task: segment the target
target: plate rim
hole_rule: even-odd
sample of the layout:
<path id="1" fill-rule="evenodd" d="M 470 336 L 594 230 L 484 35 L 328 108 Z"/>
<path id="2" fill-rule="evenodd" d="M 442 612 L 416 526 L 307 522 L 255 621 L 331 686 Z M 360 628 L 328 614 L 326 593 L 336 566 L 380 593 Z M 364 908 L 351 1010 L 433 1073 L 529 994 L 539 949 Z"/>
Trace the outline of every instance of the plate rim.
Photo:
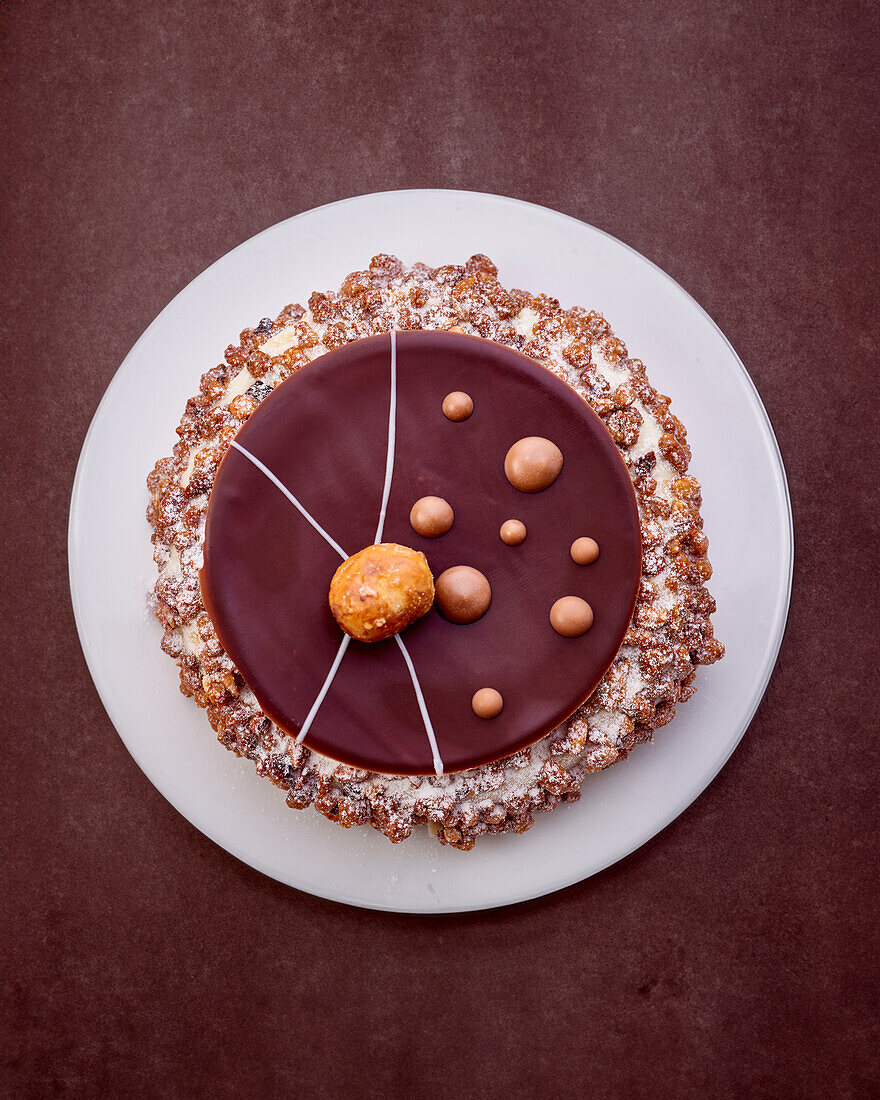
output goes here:
<path id="1" fill-rule="evenodd" d="M 181 288 L 162 308 L 122 358 L 93 413 L 79 453 L 70 497 L 67 544 L 70 598 L 80 645 L 93 683 L 103 707 L 120 741 L 152 786 L 191 825 L 234 858 L 285 886 L 323 899 L 369 910 L 426 916 L 483 911 L 516 905 L 550 895 L 599 874 L 625 859 L 664 830 L 711 786 L 742 740 L 760 706 L 774 672 L 788 626 L 795 559 L 795 540 L 791 495 L 783 456 L 771 420 L 753 379 L 722 328 L 678 281 L 633 247 L 608 232 L 570 214 L 520 199 L 488 192 L 439 188 L 412 188 L 362 193 L 310 208 L 266 227 L 218 257 Z M 189 295 L 214 267 L 273 230 L 307 216 L 373 198 L 392 199 L 416 194 L 423 196 L 465 196 L 536 211 L 573 222 L 604 237 L 658 274 L 707 320 L 730 352 L 753 400 L 779 477 L 787 536 L 784 544 L 787 566 L 775 613 L 776 624 L 763 677 L 726 752 L 708 777 L 701 775 L 686 794 L 686 801 L 664 818 L 659 826 L 653 824 L 638 832 L 633 843 L 585 875 L 578 872 L 561 876 L 558 881 L 505 900 L 427 908 L 369 902 L 346 895 L 344 888 L 332 892 L 291 884 L 266 867 L 259 858 L 246 857 L 216 838 L 212 829 L 181 809 L 177 802 L 159 787 L 136 751 L 124 737 L 114 717 L 108 686 L 100 672 L 94 649 L 85 632 L 82 596 L 75 567 L 81 552 L 76 524 L 89 450 L 127 362 L 175 303 Z"/>

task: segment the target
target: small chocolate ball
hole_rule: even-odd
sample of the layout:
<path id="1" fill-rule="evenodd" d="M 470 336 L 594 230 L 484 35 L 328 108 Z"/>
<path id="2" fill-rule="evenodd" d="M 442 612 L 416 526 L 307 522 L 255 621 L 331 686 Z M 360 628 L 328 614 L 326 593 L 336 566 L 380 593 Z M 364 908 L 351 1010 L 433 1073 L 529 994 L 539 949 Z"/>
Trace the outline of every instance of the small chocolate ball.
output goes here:
<path id="1" fill-rule="evenodd" d="M 563 637 L 572 638 L 578 637 L 586 633 L 591 627 L 593 623 L 593 612 L 589 604 L 578 596 L 566 596 L 557 600 L 553 605 L 550 612 L 550 623 L 554 630 Z"/>
<path id="2" fill-rule="evenodd" d="M 351 556 L 339 566 L 330 583 L 329 603 L 332 614 L 343 631 L 359 641 L 371 643 L 386 639 L 406 628 L 429 611 L 434 601 L 433 577 L 424 554 L 399 544 L 383 543 L 368 547 Z"/>
<path id="3" fill-rule="evenodd" d="M 517 546 L 526 540 L 527 530 L 525 524 L 518 520 L 513 519 L 504 522 L 500 529 L 500 538 L 507 546 Z"/>
<path id="4" fill-rule="evenodd" d="M 594 539 L 587 537 L 582 537 L 575 540 L 572 544 L 570 550 L 571 558 L 576 564 L 583 565 L 591 564 L 596 561 L 599 555 L 599 548 L 598 544 Z"/>
<path id="5" fill-rule="evenodd" d="M 490 583 L 482 572 L 469 566 L 455 566 L 446 570 L 437 578 L 435 586 L 436 604 L 443 617 L 456 624 L 467 624 L 475 622 L 483 616 L 490 606 L 492 596 Z"/>
<path id="6" fill-rule="evenodd" d="M 557 445 L 545 437 L 529 436 L 519 440 L 510 447 L 505 458 L 504 465 L 505 474 L 513 487 L 523 492 L 533 493 L 545 490 L 556 480 L 563 467 L 563 455 Z"/>
<path id="7" fill-rule="evenodd" d="M 474 406 L 473 399 L 466 393 L 462 391 L 453 391 L 444 398 L 442 405 L 442 410 L 445 417 L 454 422 L 461 422 L 469 418 L 473 412 Z"/>
<path id="8" fill-rule="evenodd" d="M 472 708 L 477 717 L 484 719 L 491 719 L 497 717 L 501 713 L 504 704 L 502 695 L 494 688 L 482 688 L 475 693 L 472 699 Z"/>
<path id="9" fill-rule="evenodd" d="M 416 501 L 410 512 L 410 523 L 416 533 L 427 538 L 437 538 L 447 533 L 453 525 L 454 519 L 453 509 L 445 499 L 435 496 L 425 496 Z"/>

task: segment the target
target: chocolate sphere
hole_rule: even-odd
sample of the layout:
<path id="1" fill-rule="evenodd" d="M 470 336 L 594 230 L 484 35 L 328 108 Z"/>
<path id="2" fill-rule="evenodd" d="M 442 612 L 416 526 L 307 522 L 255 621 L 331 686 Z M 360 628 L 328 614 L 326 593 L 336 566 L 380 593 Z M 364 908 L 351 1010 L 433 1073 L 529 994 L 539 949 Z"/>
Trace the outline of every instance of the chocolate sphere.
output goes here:
<path id="1" fill-rule="evenodd" d="M 454 519 L 454 513 L 452 508 L 445 499 L 435 496 L 425 496 L 416 501 L 410 512 L 410 524 L 416 533 L 427 538 L 437 538 L 447 533 L 453 525 Z"/>
<path id="2" fill-rule="evenodd" d="M 453 391 L 444 398 L 442 405 L 442 410 L 447 419 L 454 422 L 462 422 L 470 417 L 474 408 L 473 399 L 466 393 L 462 391 Z"/>
<path id="3" fill-rule="evenodd" d="M 563 455 L 557 445 L 550 440 L 540 436 L 529 436 L 519 440 L 510 447 L 505 458 L 504 465 L 505 474 L 512 486 L 522 492 L 533 493 L 547 489 L 558 477 L 563 465 Z"/>
<path id="4" fill-rule="evenodd" d="M 582 537 L 575 540 L 572 544 L 570 550 L 571 558 L 576 564 L 583 565 L 591 564 L 596 561 L 599 555 L 599 548 L 598 544 L 594 539 L 587 537 Z"/>
<path id="5" fill-rule="evenodd" d="M 586 633 L 593 624 L 593 612 L 589 604 L 578 596 L 566 596 L 557 600 L 553 605 L 550 612 L 550 623 L 554 630 L 563 637 L 572 638 L 578 637 Z"/>
<path id="6" fill-rule="evenodd" d="M 504 704 L 502 695 L 495 689 L 486 687 L 477 691 L 472 698 L 472 708 L 477 717 L 484 719 L 491 719 L 497 717 L 501 713 Z"/>
<path id="7" fill-rule="evenodd" d="M 446 570 L 437 578 L 435 586 L 435 596 L 436 606 L 445 619 L 457 624 L 467 624 L 475 622 L 483 616 L 490 606 L 492 596 L 490 583 L 482 572 L 470 566 L 455 566 Z"/>
<path id="8" fill-rule="evenodd" d="M 505 521 L 500 528 L 500 538 L 507 546 L 517 546 L 526 540 L 527 530 L 525 524 L 518 520 L 513 519 Z"/>

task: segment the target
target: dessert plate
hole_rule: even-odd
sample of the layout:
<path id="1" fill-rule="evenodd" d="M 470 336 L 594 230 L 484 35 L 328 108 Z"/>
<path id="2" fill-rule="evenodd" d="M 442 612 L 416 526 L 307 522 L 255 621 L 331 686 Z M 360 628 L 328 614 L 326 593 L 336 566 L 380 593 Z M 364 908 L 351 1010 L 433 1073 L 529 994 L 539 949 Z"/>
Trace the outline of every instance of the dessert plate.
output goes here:
<path id="1" fill-rule="evenodd" d="M 632 249 L 595 228 L 548 209 L 490 194 L 435 190 L 391 192 L 352 198 L 298 215 L 264 231 L 217 261 L 179 293 L 148 328 L 123 362 L 103 397 L 84 442 L 72 494 L 69 530 L 70 585 L 78 630 L 90 671 L 109 716 L 133 757 L 160 792 L 194 825 L 228 851 L 263 873 L 309 893 L 354 905 L 401 912 L 436 913 L 490 908 L 540 896 L 590 876 L 633 851 L 665 827 L 705 789 L 736 747 L 761 700 L 780 648 L 789 604 L 793 551 L 792 523 L 786 479 L 776 440 L 760 398 L 736 353 L 712 320 L 670 277 Z M 333 287 L 380 251 L 439 266 L 483 251 L 495 261 L 503 284 L 555 295 L 566 305 L 579 304 L 602 312 L 633 355 L 645 361 L 653 386 L 672 397 L 672 409 L 687 426 L 694 473 L 703 483 L 703 512 L 715 574 L 709 586 L 719 605 L 713 626 L 728 650 L 723 662 L 697 671 L 698 691 L 651 745 L 640 746 L 627 760 L 585 780 L 580 802 L 538 817 L 528 834 L 481 838 L 470 853 L 442 847 L 422 830 L 397 846 L 368 827 L 345 831 L 314 812 L 289 810 L 282 792 L 218 744 L 203 712 L 179 693 L 176 664 L 159 649 L 161 631 L 146 602 L 155 574 L 145 510 L 147 474 L 157 458 L 169 453 L 185 402 L 241 329 L 318 289 Z M 745 530 L 760 531 L 760 539 L 742 539 Z"/>

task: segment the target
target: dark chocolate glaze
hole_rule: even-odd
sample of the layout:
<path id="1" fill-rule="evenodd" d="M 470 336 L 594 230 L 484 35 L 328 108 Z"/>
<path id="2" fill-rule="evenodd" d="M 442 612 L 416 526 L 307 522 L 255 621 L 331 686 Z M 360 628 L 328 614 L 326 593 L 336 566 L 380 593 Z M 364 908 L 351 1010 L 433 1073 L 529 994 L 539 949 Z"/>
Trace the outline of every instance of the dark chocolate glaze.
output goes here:
<path id="1" fill-rule="evenodd" d="M 401 634 L 416 668 L 447 773 L 491 762 L 533 743 L 563 721 L 590 695 L 614 658 L 632 616 L 642 566 L 638 514 L 628 470 L 602 422 L 576 392 L 532 359 L 488 340 L 452 333 L 410 331 L 397 333 L 397 406 L 395 466 L 383 537 L 425 552 L 434 576 L 463 561 L 484 572 L 492 587 L 492 606 L 478 622 L 464 626 L 450 623 L 434 609 Z M 341 559 L 246 457 L 231 447 L 220 465 L 209 502 L 201 585 L 204 601 L 222 644 L 271 720 L 295 736 L 327 676 L 343 635 L 328 609 L 328 585 Z M 349 555 L 373 543 L 383 489 L 390 389 L 390 337 L 384 334 L 351 343 L 304 366 L 267 397 L 239 433 L 236 441 L 267 465 Z M 371 644 L 352 642 L 304 744 L 336 760 L 375 772 L 432 775 L 432 755 L 410 678 L 395 639 Z M 546 436 L 562 449 L 565 466 L 548 490 L 526 496 L 509 485 L 503 463 L 510 445 L 526 435 Z M 561 595 L 580 594 L 596 612 L 592 629 L 580 638 L 562 638 L 551 628 L 547 610 Z M 419 537 L 409 525 L 410 509 L 424 495 L 442 496 L 456 510 L 453 530 L 438 540 Z M 503 694 L 504 710 L 491 723 L 475 716 L 471 703 L 473 693 L 489 683 Z M 442 413 L 442 397 L 458 388 L 474 397 L 474 414 L 464 422 L 451 422 Z M 586 529 L 603 547 L 599 559 L 587 570 L 571 561 L 570 545 Z M 528 524 L 529 537 L 514 553 L 498 539 L 499 527 L 512 513 Z"/>

